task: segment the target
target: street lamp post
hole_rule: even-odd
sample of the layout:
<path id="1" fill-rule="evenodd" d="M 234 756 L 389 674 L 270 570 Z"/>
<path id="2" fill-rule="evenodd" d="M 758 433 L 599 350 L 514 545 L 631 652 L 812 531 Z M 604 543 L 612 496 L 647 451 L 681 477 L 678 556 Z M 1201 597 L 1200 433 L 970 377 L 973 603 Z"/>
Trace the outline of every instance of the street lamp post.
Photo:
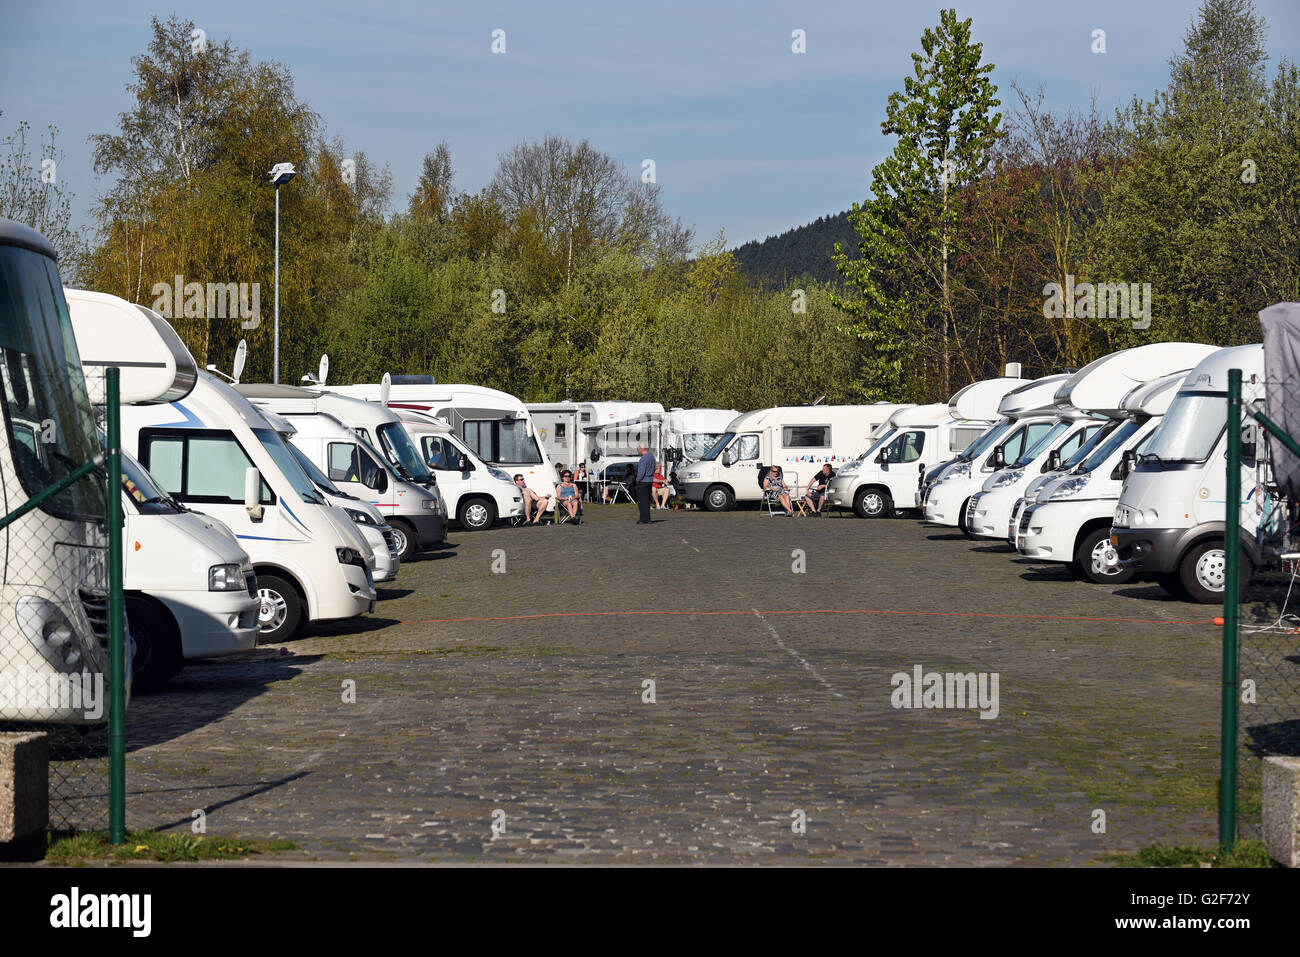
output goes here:
<path id="1" fill-rule="evenodd" d="M 277 163 L 269 173 L 270 180 L 275 189 L 276 216 L 275 221 L 275 268 L 274 291 L 274 336 L 273 359 L 273 382 L 279 384 L 279 358 L 280 346 L 279 323 L 279 225 L 280 213 L 279 188 L 290 181 L 297 173 L 292 163 Z"/>

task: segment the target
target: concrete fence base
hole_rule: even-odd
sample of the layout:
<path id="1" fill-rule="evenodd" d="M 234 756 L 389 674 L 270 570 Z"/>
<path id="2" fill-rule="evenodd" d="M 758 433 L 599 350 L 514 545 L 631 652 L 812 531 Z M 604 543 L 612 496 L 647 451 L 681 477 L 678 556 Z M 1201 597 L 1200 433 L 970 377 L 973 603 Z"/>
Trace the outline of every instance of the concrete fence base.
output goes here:
<path id="1" fill-rule="evenodd" d="M 48 750 L 45 733 L 0 733 L 0 844 L 12 842 L 44 830 L 48 825 L 49 802 Z"/>
<path id="2" fill-rule="evenodd" d="M 1263 761 L 1263 837 L 1269 856 L 1286 867 L 1300 867 L 1300 757 L 1272 756 Z"/>

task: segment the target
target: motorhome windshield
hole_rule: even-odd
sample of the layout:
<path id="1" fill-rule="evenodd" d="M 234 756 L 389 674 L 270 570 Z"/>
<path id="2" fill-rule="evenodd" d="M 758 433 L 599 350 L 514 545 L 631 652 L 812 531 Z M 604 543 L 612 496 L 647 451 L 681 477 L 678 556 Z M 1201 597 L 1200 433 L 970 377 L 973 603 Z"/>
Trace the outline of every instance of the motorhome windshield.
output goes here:
<path id="1" fill-rule="evenodd" d="M 888 441 L 895 436 L 898 430 L 895 428 L 890 428 L 871 445 L 867 450 L 862 453 L 849 464 L 854 464 L 863 462 L 873 455 Z"/>
<path id="2" fill-rule="evenodd" d="M 1071 471 L 1079 469 L 1097 447 L 1108 438 L 1111 434 L 1121 423 L 1117 420 L 1109 420 L 1077 449 L 1063 460 L 1061 469 Z"/>
<path id="3" fill-rule="evenodd" d="M 1026 467 L 1051 448 L 1057 438 L 1069 428 L 1069 423 L 1063 422 L 1058 422 L 1037 441 L 1032 444 L 1012 465 L 1013 468 L 1022 468 Z"/>
<path id="4" fill-rule="evenodd" d="M 324 506 L 325 502 L 308 476 L 299 466 L 279 434 L 270 429 L 254 428 L 253 433 L 284 476 L 295 493 L 305 502 Z"/>
<path id="5" fill-rule="evenodd" d="M 720 436 L 714 445 L 701 457 L 701 461 L 712 461 L 717 458 L 735 436 L 735 432 L 726 432 Z"/>
<path id="6" fill-rule="evenodd" d="M 703 458 L 715 445 L 724 433 L 715 432 L 697 432 L 681 434 L 681 449 L 684 458 L 690 460 L 698 460 Z"/>
<path id="7" fill-rule="evenodd" d="M 398 423 L 389 422 L 378 426 L 377 430 L 384 452 L 388 459 L 406 480 L 423 484 L 430 484 L 433 480 L 427 467 L 405 429 Z"/>
<path id="8" fill-rule="evenodd" d="M 1014 420 L 1005 419 L 990 428 L 957 457 L 955 461 L 972 461 L 995 443 L 1013 424 Z"/>
<path id="9" fill-rule="evenodd" d="M 1091 471 L 1104 463 L 1119 449 L 1123 447 L 1140 426 L 1140 422 L 1130 419 L 1112 431 L 1106 441 L 1095 449 L 1079 466 L 1077 470 L 1081 473 Z"/>
<path id="10" fill-rule="evenodd" d="M 1148 454 L 1156 457 L 1159 462 L 1201 462 L 1209 457 L 1226 426 L 1227 404 L 1225 393 L 1179 393 L 1171 403 Z"/>
<path id="11" fill-rule="evenodd" d="M 133 456 L 123 453 L 121 459 L 122 487 L 130 497 L 137 511 L 142 515 L 173 514 L 182 510 L 167 493 L 158 486 L 153 478 Z"/>
<path id="12" fill-rule="evenodd" d="M 99 450 L 85 383 L 56 266 L 46 255 L 15 246 L 0 246 L 0 358 L 5 422 L 15 470 L 24 491 L 32 497 L 91 459 Z M 57 517 L 100 522 L 106 514 L 101 482 L 92 473 L 45 501 L 40 508 Z"/>

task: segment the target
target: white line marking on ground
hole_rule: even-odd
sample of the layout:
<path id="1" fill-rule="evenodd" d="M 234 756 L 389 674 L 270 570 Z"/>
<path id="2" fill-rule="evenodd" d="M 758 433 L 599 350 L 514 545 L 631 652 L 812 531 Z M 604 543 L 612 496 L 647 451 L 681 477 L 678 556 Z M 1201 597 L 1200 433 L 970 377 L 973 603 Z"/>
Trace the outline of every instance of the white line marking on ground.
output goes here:
<path id="1" fill-rule="evenodd" d="M 843 699 L 843 695 L 833 689 L 829 683 L 796 651 L 785 645 L 776 629 L 771 625 L 757 609 L 753 609 L 753 613 L 768 630 L 774 638 L 779 647 L 798 661 L 804 669 L 808 671 L 812 676 L 834 696 Z"/>
<path id="2" fill-rule="evenodd" d="M 692 550 L 696 551 L 698 554 L 699 550 L 696 546 L 691 545 Z M 682 542 L 685 544 L 690 544 L 686 538 L 682 538 Z"/>

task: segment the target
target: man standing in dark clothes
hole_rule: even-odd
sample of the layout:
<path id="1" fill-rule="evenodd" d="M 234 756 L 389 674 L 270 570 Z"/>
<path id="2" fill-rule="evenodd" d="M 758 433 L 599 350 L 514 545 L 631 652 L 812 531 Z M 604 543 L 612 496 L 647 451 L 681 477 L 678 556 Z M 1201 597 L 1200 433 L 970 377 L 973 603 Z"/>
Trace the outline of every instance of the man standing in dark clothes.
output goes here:
<path id="1" fill-rule="evenodd" d="M 637 450 L 640 455 L 636 465 L 635 480 L 635 494 L 639 512 L 639 518 L 636 524 L 650 524 L 651 492 L 655 468 L 655 457 L 649 452 L 644 444 L 638 443 Z"/>

